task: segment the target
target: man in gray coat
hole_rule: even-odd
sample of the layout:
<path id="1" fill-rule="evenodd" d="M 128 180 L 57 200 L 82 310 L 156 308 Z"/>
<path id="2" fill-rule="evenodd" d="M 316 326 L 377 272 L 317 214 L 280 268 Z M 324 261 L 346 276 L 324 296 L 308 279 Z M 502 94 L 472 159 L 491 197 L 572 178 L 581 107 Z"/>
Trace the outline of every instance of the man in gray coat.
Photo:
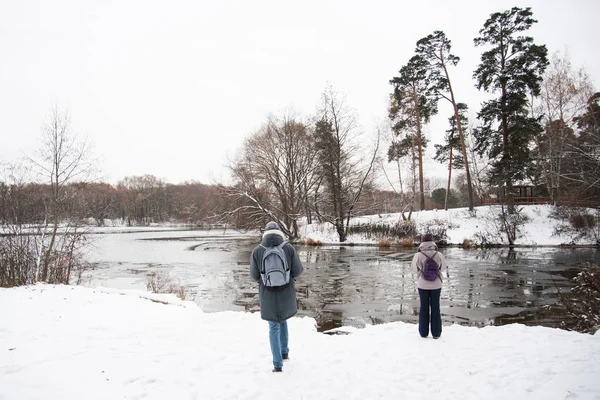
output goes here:
<path id="1" fill-rule="evenodd" d="M 261 244 L 255 247 L 252 253 L 250 263 L 250 277 L 255 281 L 259 281 L 259 294 L 261 318 L 269 322 L 269 337 L 274 367 L 272 372 L 282 372 L 283 360 L 287 360 L 289 352 L 287 320 L 297 313 L 296 293 L 295 289 L 294 278 L 302 274 L 303 268 L 295 248 L 287 242 L 283 248 L 291 274 L 289 284 L 276 288 L 267 287 L 262 283 L 261 274 L 263 256 L 267 248 L 279 245 L 285 241 L 285 236 L 276 222 L 271 221 L 265 227 Z"/>

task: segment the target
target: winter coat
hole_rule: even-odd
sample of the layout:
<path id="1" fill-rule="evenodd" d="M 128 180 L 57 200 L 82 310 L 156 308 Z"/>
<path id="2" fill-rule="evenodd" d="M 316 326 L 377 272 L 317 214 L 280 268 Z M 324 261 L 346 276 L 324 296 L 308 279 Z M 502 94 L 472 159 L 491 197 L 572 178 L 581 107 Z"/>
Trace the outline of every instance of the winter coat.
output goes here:
<path id="1" fill-rule="evenodd" d="M 414 256 L 412 262 L 413 273 L 417 276 L 417 287 L 420 289 L 430 290 L 441 289 L 443 284 L 441 277 L 446 270 L 446 276 L 448 267 L 445 258 L 442 253 L 439 252 L 436 244 L 432 241 L 428 241 L 426 242 L 422 242 L 419 247 L 419 251 Z M 424 263 L 427 261 L 427 256 L 434 259 L 440 267 L 440 271 L 438 277 L 435 281 L 429 281 L 424 279 L 423 274 Z"/>
<path id="2" fill-rule="evenodd" d="M 297 305 L 294 278 L 298 277 L 303 271 L 303 267 L 296 251 L 292 245 L 288 243 L 283 246 L 291 272 L 291 276 L 289 284 L 283 289 L 275 291 L 266 289 L 261 280 L 260 272 L 263 255 L 266 250 L 263 246 L 267 247 L 280 245 L 284 240 L 281 231 L 267 231 L 264 235 L 260 246 L 255 247 L 252 253 L 250 263 L 250 278 L 259 282 L 259 294 L 261 317 L 264 320 L 275 322 L 282 322 L 297 314 Z"/>

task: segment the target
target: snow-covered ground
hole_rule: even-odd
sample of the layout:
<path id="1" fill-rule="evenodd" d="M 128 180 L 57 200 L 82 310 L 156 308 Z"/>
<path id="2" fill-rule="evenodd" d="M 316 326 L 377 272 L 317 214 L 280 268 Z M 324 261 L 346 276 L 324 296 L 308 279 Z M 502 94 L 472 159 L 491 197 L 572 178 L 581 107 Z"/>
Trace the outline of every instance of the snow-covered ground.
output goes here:
<path id="1" fill-rule="evenodd" d="M 472 328 L 455 325 L 445 327 L 440 340 L 419 338 L 416 325 L 399 322 L 357 329 L 348 335 L 327 335 L 316 332 L 313 320 L 307 317 L 290 319 L 290 361 L 285 363 L 283 374 L 272 374 L 267 324 L 255 313 L 235 312 L 203 313 L 193 302 L 181 302 L 172 295 L 154 295 L 135 291 L 67 286 L 37 285 L 0 290 L 0 400 L 55 399 L 247 399 L 270 398 L 301 399 L 544 399 L 600 399 L 600 337 L 555 329 L 517 325 L 498 327 Z"/>
<path id="2" fill-rule="evenodd" d="M 415 223 L 418 232 L 424 233 L 429 230 L 435 232 L 442 227 L 446 227 L 447 242 L 451 244 L 462 244 L 465 239 L 471 240 L 477 243 L 481 243 L 481 238 L 485 237 L 488 243 L 503 244 L 508 244 L 505 236 L 498 233 L 497 218 L 500 211 L 500 206 L 483 206 L 475 208 L 475 214 L 471 215 L 467 208 L 460 208 L 445 210 L 430 210 L 413 212 L 411 218 Z M 562 222 L 551 217 L 553 207 L 549 205 L 526 205 L 519 207 L 524 215 L 528 217 L 528 221 L 524 223 L 515 244 L 520 245 L 545 245 L 552 246 L 565 244 L 594 245 L 595 241 L 588 239 L 575 239 L 570 236 L 554 234 L 555 228 Z M 301 238 L 328 243 L 335 243 L 339 242 L 337 234 L 331 224 L 313 224 L 301 226 Z M 402 220 L 401 214 L 396 213 L 351 218 L 350 225 L 365 224 L 393 225 Z M 357 234 L 349 236 L 347 241 L 353 243 L 376 243 L 380 240 L 373 238 L 369 239 Z M 592 214 L 597 212 L 591 209 L 587 211 Z"/>

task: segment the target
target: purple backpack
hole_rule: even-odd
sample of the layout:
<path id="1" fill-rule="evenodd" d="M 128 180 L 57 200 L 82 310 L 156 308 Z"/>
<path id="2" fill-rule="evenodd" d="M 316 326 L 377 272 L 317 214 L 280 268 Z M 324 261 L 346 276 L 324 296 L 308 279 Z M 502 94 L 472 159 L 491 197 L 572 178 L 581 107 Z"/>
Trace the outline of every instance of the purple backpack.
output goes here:
<path id="1" fill-rule="evenodd" d="M 423 276 L 425 280 L 430 281 L 434 281 L 441 277 L 439 275 L 439 270 L 440 268 L 437 262 L 433 258 L 437 252 L 431 257 L 427 256 L 423 251 L 423 253 L 427 259 L 423 266 Z"/>

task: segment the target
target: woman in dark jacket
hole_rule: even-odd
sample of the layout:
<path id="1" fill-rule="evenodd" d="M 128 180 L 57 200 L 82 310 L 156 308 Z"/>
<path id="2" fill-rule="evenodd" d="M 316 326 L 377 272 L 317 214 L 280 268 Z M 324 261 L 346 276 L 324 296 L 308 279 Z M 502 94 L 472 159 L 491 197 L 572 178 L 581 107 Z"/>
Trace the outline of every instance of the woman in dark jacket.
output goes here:
<path id="1" fill-rule="evenodd" d="M 295 249 L 291 244 L 287 243 L 282 247 L 286 257 L 287 263 L 290 268 L 291 276 L 288 284 L 280 288 L 268 288 L 262 283 L 261 274 L 263 256 L 267 248 L 279 245 L 285 241 L 285 236 L 276 222 L 271 221 L 265 227 L 261 244 L 255 247 L 252 253 L 250 263 L 250 277 L 255 281 L 259 281 L 259 294 L 261 318 L 269 322 L 269 336 L 274 368 L 272 372 L 282 372 L 283 360 L 288 358 L 289 349 L 288 344 L 288 333 L 287 320 L 297 313 L 296 293 L 295 289 L 294 278 L 299 276 L 303 272 L 303 267 Z"/>

